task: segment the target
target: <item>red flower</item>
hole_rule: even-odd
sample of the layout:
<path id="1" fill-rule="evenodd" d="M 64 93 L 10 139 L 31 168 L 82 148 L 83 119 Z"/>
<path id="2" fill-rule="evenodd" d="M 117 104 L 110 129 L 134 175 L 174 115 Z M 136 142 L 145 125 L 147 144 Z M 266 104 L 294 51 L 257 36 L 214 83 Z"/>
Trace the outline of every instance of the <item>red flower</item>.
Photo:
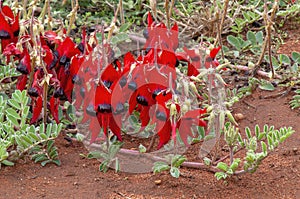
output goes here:
<path id="1" fill-rule="evenodd" d="M 0 35 L 2 51 L 6 48 L 7 45 L 13 42 L 14 43 L 16 43 L 18 39 L 19 31 L 19 18 L 18 13 L 15 17 L 10 7 L 6 6 L 2 6 L 4 7 L 0 8 Z"/>
<path id="2" fill-rule="evenodd" d="M 168 108 L 166 107 L 166 103 L 172 99 L 172 93 L 168 92 L 169 93 L 163 93 L 165 92 L 158 94 L 156 98 L 157 104 L 157 108 L 156 110 L 154 122 L 156 123 L 156 127 L 157 133 L 159 137 L 159 143 L 157 147 L 157 149 L 159 149 L 164 145 L 169 142 L 169 141 L 171 137 L 172 127 L 170 119 L 170 112 Z"/>
<path id="3" fill-rule="evenodd" d="M 171 29 L 169 31 L 164 23 L 155 23 L 152 18 L 150 12 L 148 14 L 148 24 L 147 33 L 144 34 L 147 40 L 145 45 L 145 49 L 150 48 L 158 48 L 162 50 L 165 50 L 174 51 L 177 49 L 178 45 L 178 27 L 176 23 L 175 23 Z"/>
<path id="4" fill-rule="evenodd" d="M 97 86 L 95 96 L 95 105 L 94 110 L 95 108 L 97 118 L 100 126 L 103 130 L 104 134 L 107 136 L 108 132 L 108 128 L 110 129 L 115 136 L 117 136 L 118 140 L 122 140 L 121 135 L 121 131 L 120 127 L 116 123 L 112 114 L 113 110 L 111 104 L 111 92 L 103 85 L 101 84 Z M 90 143 L 93 143 L 96 139 L 98 135 L 98 132 L 92 132 Z"/>
<path id="5" fill-rule="evenodd" d="M 32 87 L 28 89 L 28 94 L 33 97 L 37 97 L 42 95 L 43 89 L 40 85 L 41 80 L 44 78 L 44 71 L 43 73 L 42 69 L 38 69 L 34 74 L 33 83 L 32 82 Z"/>
<path id="6" fill-rule="evenodd" d="M 31 61 L 30 56 L 27 49 L 25 48 L 23 52 L 23 57 L 21 58 L 19 63 L 16 69 L 21 73 L 26 75 L 30 73 L 31 71 Z"/>

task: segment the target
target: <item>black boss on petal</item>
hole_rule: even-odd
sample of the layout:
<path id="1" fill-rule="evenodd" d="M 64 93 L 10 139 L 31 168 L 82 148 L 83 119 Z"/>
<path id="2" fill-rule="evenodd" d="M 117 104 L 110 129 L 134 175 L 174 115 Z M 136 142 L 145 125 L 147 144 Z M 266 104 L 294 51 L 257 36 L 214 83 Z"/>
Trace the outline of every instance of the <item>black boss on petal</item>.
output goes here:
<path id="1" fill-rule="evenodd" d="M 91 116 L 96 116 L 96 111 L 94 110 L 94 106 L 90 104 L 90 106 L 89 104 L 87 108 L 86 109 L 86 113 Z"/>
<path id="2" fill-rule="evenodd" d="M 29 72 L 26 66 L 21 62 L 20 62 L 17 67 L 16 70 L 23 74 L 28 74 Z"/>
<path id="3" fill-rule="evenodd" d="M 6 30 L 1 30 L 0 33 L 0 39 L 10 39 L 10 35 L 9 32 L 5 31 Z"/>
<path id="4" fill-rule="evenodd" d="M 82 43 L 80 43 L 77 47 L 82 54 L 84 51 L 84 44 Z"/>
<path id="5" fill-rule="evenodd" d="M 122 88 L 126 85 L 127 81 L 126 77 L 123 76 L 120 80 L 119 83 Z"/>
<path id="6" fill-rule="evenodd" d="M 103 82 L 104 86 L 108 88 L 109 89 L 111 87 L 112 83 L 111 81 L 105 80 Z"/>
<path id="7" fill-rule="evenodd" d="M 122 113 L 125 109 L 124 110 L 124 105 L 122 103 L 118 103 L 116 107 L 115 112 L 117 114 Z"/>
<path id="8" fill-rule="evenodd" d="M 33 97 L 38 97 L 39 95 L 38 90 L 36 88 L 32 87 L 30 89 L 29 87 L 28 94 Z"/>
<path id="9" fill-rule="evenodd" d="M 60 58 L 59 62 L 61 65 L 65 65 L 67 61 L 67 57 L 64 55 Z"/>
<path id="10" fill-rule="evenodd" d="M 166 121 L 167 117 L 165 113 L 163 112 L 157 111 L 156 114 L 156 118 L 162 121 Z"/>
<path id="11" fill-rule="evenodd" d="M 144 106 L 148 106 L 148 102 L 146 98 L 143 96 L 138 95 L 136 98 L 137 102 L 142 105 Z"/>
<path id="12" fill-rule="evenodd" d="M 112 111 L 111 105 L 109 104 L 99 104 L 97 108 L 97 111 L 101 113 L 111 113 Z"/>
<path id="13" fill-rule="evenodd" d="M 78 75 L 74 75 L 72 79 L 72 83 L 75 84 L 81 85 L 82 82 L 81 79 Z"/>
<path id="14" fill-rule="evenodd" d="M 133 91 L 135 91 L 137 88 L 137 84 L 133 81 L 132 81 L 128 84 L 128 88 Z"/>
<path id="15" fill-rule="evenodd" d="M 152 94 L 152 98 L 155 99 L 158 94 L 162 91 L 161 89 L 158 89 L 154 90 Z"/>
<path id="16" fill-rule="evenodd" d="M 80 90 L 80 95 L 84 98 L 85 97 L 85 93 L 86 91 L 84 87 L 81 87 Z"/>
<path id="17" fill-rule="evenodd" d="M 62 88 L 60 87 L 56 89 L 54 93 L 54 96 L 55 98 L 62 97 L 64 96 L 64 92 Z"/>

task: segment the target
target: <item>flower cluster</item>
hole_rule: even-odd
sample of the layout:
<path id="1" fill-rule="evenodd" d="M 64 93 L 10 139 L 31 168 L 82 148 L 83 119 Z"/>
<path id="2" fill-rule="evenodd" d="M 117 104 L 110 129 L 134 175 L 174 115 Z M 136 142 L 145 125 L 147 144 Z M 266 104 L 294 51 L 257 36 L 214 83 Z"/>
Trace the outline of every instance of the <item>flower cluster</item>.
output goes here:
<path id="1" fill-rule="evenodd" d="M 47 93 L 50 92 L 51 96 L 48 105 L 51 114 L 53 118 L 57 123 L 59 122 L 58 109 L 61 99 L 71 101 L 74 84 L 78 82 L 77 73 L 84 59 L 85 54 L 88 54 L 92 47 L 85 42 L 86 33 L 83 29 L 83 38 L 80 44 L 75 44 L 71 38 L 65 35 L 65 30 L 62 30 L 60 34 L 52 31 L 39 31 L 40 24 L 32 20 L 30 26 L 31 32 L 19 35 L 20 28 L 18 14 L 14 15 L 10 7 L 2 5 L 0 15 L 0 35 L 2 52 L 7 58 L 7 62 L 12 61 L 18 63 L 16 69 L 21 74 L 18 78 L 16 88 L 22 90 L 28 87 L 28 94 L 31 96 L 32 116 L 30 123 L 35 123 L 39 119 L 43 106 L 43 100 L 47 100 Z"/>
<path id="2" fill-rule="evenodd" d="M 159 137 L 158 149 L 167 143 L 172 138 L 176 143 L 176 132 L 178 128 L 181 140 L 188 146 L 188 136 L 194 137 L 190 128 L 192 125 L 201 126 L 207 126 L 201 117 L 207 110 L 199 108 L 194 109 L 190 106 L 186 108 L 180 107 L 187 98 L 180 101 L 177 95 L 176 87 L 178 80 L 176 69 L 180 61 L 186 62 L 196 70 L 200 70 L 200 64 L 194 65 L 189 56 L 189 51 L 184 53 L 176 53 L 178 46 L 178 28 L 176 24 L 168 31 L 164 23 L 157 23 L 153 21 L 151 15 L 148 13 L 148 26 L 144 34 L 147 40 L 142 53 L 136 57 L 130 52 L 126 53 L 121 61 L 117 59 L 113 61 L 104 67 L 100 67 L 101 71 L 99 80 L 95 83 L 94 79 L 89 79 L 90 75 L 87 75 L 91 69 L 86 70 L 86 67 L 95 67 L 91 70 L 96 70 L 97 63 L 103 63 L 103 54 L 111 54 L 107 46 L 102 51 L 101 56 L 95 56 L 101 59 L 97 61 L 93 52 L 83 64 L 80 75 L 85 79 L 89 86 L 82 85 L 75 89 L 76 94 L 76 98 L 81 96 L 81 90 L 85 90 L 85 95 L 83 98 L 84 122 L 90 119 L 91 140 L 91 144 L 98 138 L 99 132 L 97 125 L 101 127 L 105 135 L 108 136 L 108 129 L 120 140 L 122 140 L 121 133 L 122 121 L 123 117 L 138 112 L 142 131 L 149 123 L 155 123 L 155 129 Z M 219 47 L 209 55 L 213 62 L 219 49 Z M 187 76 L 198 75 L 191 72 L 191 67 L 189 67 Z M 125 108 L 128 103 L 128 110 Z M 150 118 L 151 114 L 155 116 Z"/>

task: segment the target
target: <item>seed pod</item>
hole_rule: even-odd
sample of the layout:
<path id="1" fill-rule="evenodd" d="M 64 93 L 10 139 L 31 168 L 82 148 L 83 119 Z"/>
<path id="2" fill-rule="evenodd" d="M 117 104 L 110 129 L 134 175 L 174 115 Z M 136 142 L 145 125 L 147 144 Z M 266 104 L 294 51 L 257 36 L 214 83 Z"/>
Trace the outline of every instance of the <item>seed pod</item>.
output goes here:
<path id="1" fill-rule="evenodd" d="M 187 81 L 183 81 L 183 88 L 185 96 L 188 97 L 189 95 L 189 85 Z"/>
<path id="2" fill-rule="evenodd" d="M 211 106 L 209 106 L 206 108 L 206 112 L 209 113 L 213 110 L 213 106 L 209 105 Z"/>
<path id="3" fill-rule="evenodd" d="M 225 122 L 225 112 L 224 111 L 220 111 L 219 116 L 219 124 L 221 129 L 223 129 Z"/>
<path id="4" fill-rule="evenodd" d="M 238 124 L 235 120 L 233 116 L 229 110 L 225 110 L 227 111 L 225 112 L 227 117 L 228 117 L 229 121 L 233 123 L 234 125 L 238 126 Z"/>
<path id="5" fill-rule="evenodd" d="M 192 82 L 190 82 L 189 85 L 192 91 L 196 94 L 198 94 L 198 91 L 195 84 Z"/>

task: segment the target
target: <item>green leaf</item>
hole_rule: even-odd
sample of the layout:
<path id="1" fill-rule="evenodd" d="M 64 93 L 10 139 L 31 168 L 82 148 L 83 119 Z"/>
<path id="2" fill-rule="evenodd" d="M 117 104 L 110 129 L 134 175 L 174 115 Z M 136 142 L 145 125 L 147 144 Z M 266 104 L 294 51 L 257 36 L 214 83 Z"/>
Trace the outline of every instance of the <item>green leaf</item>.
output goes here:
<path id="1" fill-rule="evenodd" d="M 5 165 L 8 166 L 14 166 L 14 163 L 8 160 L 4 160 L 1 162 L 0 163 Z"/>
<path id="2" fill-rule="evenodd" d="M 6 108 L 6 113 L 10 115 L 16 119 L 21 119 L 20 115 L 13 109 L 12 108 L 8 108 L 7 110 Z"/>
<path id="3" fill-rule="evenodd" d="M 131 23 L 125 23 L 122 25 L 121 26 L 119 30 L 119 32 L 125 32 L 127 29 L 128 31 L 128 29 L 131 25 Z"/>
<path id="4" fill-rule="evenodd" d="M 230 166 L 230 169 L 234 172 L 235 172 L 239 165 L 240 161 L 240 160 L 238 157 L 237 160 L 236 158 Z"/>
<path id="5" fill-rule="evenodd" d="M 40 134 L 45 132 L 45 124 L 43 123 L 38 127 L 40 127 L 39 130 Z"/>
<path id="6" fill-rule="evenodd" d="M 107 173 L 109 166 L 108 168 L 109 161 L 107 160 L 105 160 L 100 164 L 99 169 L 100 171 L 105 173 L 106 171 Z"/>
<path id="7" fill-rule="evenodd" d="M 49 138 L 48 137 L 45 133 L 41 133 L 39 134 L 41 138 L 45 140 Z"/>
<path id="8" fill-rule="evenodd" d="M 171 167 L 170 172 L 171 176 L 177 178 L 179 178 L 180 174 L 180 172 L 178 168 L 176 167 Z"/>
<path id="9" fill-rule="evenodd" d="M 30 138 L 30 136 L 27 137 L 25 134 L 23 137 L 22 135 L 22 139 L 30 145 L 34 144 L 33 143 L 33 142 Z"/>
<path id="10" fill-rule="evenodd" d="M 22 120 L 24 118 L 25 120 L 28 116 L 30 107 L 29 106 L 25 106 L 22 112 Z"/>
<path id="11" fill-rule="evenodd" d="M 20 105 L 16 100 L 12 99 L 11 99 L 9 100 L 8 101 L 9 105 L 18 110 L 21 110 L 21 106 Z"/>
<path id="12" fill-rule="evenodd" d="M 87 158 L 90 159 L 97 159 L 102 158 L 107 159 L 103 157 L 103 153 L 102 153 L 99 151 L 92 151 L 88 153 Z"/>
<path id="13" fill-rule="evenodd" d="M 175 167 L 180 167 L 183 162 L 186 161 L 186 157 L 182 155 L 177 155 L 173 157 L 172 160 L 172 166 Z"/>
<path id="14" fill-rule="evenodd" d="M 238 39 L 235 37 L 231 35 L 230 35 L 228 36 L 227 37 L 227 41 L 238 50 L 241 50 L 241 45 Z"/>
<path id="15" fill-rule="evenodd" d="M 27 105 L 28 99 L 26 90 L 23 90 L 21 94 L 21 101 L 23 105 Z"/>
<path id="16" fill-rule="evenodd" d="M 158 161 L 159 162 L 155 162 L 153 168 L 153 172 L 156 173 L 157 173 L 171 169 L 170 168 L 170 167 L 167 163 Z"/>
<path id="17" fill-rule="evenodd" d="M 260 89 L 268 91 L 272 91 L 276 89 L 275 88 L 271 82 L 265 80 L 261 80 L 259 86 Z"/>
<path id="18" fill-rule="evenodd" d="M 216 171 L 215 176 L 217 179 L 218 180 L 223 179 L 221 178 L 226 179 L 228 175 L 226 173 L 222 172 L 217 172 Z"/>
<path id="19" fill-rule="evenodd" d="M 205 165 L 210 166 L 211 164 L 211 159 L 210 159 L 206 157 L 205 156 L 203 160 Z"/>
<path id="20" fill-rule="evenodd" d="M 251 31 L 248 31 L 247 34 L 247 40 L 249 40 L 253 46 L 256 45 L 256 38 L 255 34 Z"/>
<path id="21" fill-rule="evenodd" d="M 291 60 L 290 59 L 287 55 L 283 54 L 279 54 L 281 55 L 278 55 L 278 60 L 282 63 L 289 65 L 291 64 Z"/>
<path id="22" fill-rule="evenodd" d="M 14 126 L 19 127 L 19 123 L 16 118 L 11 115 L 7 114 L 6 116 L 7 118 Z"/>
<path id="23" fill-rule="evenodd" d="M 300 64 L 300 53 L 296 52 L 292 52 L 292 57 L 293 61 L 299 64 Z"/>
<path id="24" fill-rule="evenodd" d="M 259 125 L 255 125 L 255 133 L 256 137 L 258 137 L 260 132 L 260 130 Z"/>
<path id="25" fill-rule="evenodd" d="M 223 162 L 219 162 L 217 165 L 217 169 L 218 167 L 219 169 L 225 171 L 223 172 L 227 172 L 229 168 L 227 164 Z"/>
<path id="26" fill-rule="evenodd" d="M 58 166 L 62 165 L 61 164 L 61 161 L 58 159 L 53 160 L 51 161 L 56 164 Z"/>
<path id="27" fill-rule="evenodd" d="M 256 39 L 257 43 L 262 44 L 263 44 L 264 38 L 263 37 L 263 33 L 264 32 L 260 31 L 256 33 Z"/>
<path id="28" fill-rule="evenodd" d="M 46 130 L 46 134 L 49 138 L 51 136 L 52 124 L 52 123 L 48 124 L 47 125 Z"/>
<path id="29" fill-rule="evenodd" d="M 12 99 L 16 100 L 17 102 L 21 104 L 22 103 L 21 96 L 21 91 L 20 90 L 16 90 L 12 95 Z"/>
<path id="30" fill-rule="evenodd" d="M 32 160 L 33 159 L 35 163 L 40 162 L 46 160 L 48 160 L 47 156 L 44 154 L 36 154 L 32 156 Z"/>
<path id="31" fill-rule="evenodd" d="M 261 145 L 263 153 L 266 155 L 267 155 L 267 146 L 265 142 L 263 141 L 261 141 Z"/>
<path id="32" fill-rule="evenodd" d="M 124 33 L 120 33 L 116 35 L 111 38 L 111 43 L 114 45 L 124 41 L 128 39 L 129 39 L 129 38 L 128 34 Z"/>
<path id="33" fill-rule="evenodd" d="M 246 135 L 248 139 L 252 138 L 251 132 L 249 127 L 246 127 L 245 129 Z"/>
<path id="34" fill-rule="evenodd" d="M 42 162 L 41 163 L 41 164 L 43 167 L 47 164 L 52 162 L 52 160 L 46 160 Z"/>
<path id="35" fill-rule="evenodd" d="M 146 148 L 146 147 L 141 144 L 139 146 L 139 152 L 141 153 L 145 153 L 147 149 Z"/>
<path id="36" fill-rule="evenodd" d="M 55 147 L 53 147 L 49 154 L 49 157 L 52 159 L 56 159 L 58 156 L 57 148 Z"/>
<path id="37" fill-rule="evenodd" d="M 119 160 L 117 157 L 115 160 L 115 172 L 119 172 L 120 170 L 120 165 Z"/>
<path id="38" fill-rule="evenodd" d="M 53 140 L 49 140 L 47 144 L 47 150 L 49 153 L 54 145 L 54 141 Z"/>

